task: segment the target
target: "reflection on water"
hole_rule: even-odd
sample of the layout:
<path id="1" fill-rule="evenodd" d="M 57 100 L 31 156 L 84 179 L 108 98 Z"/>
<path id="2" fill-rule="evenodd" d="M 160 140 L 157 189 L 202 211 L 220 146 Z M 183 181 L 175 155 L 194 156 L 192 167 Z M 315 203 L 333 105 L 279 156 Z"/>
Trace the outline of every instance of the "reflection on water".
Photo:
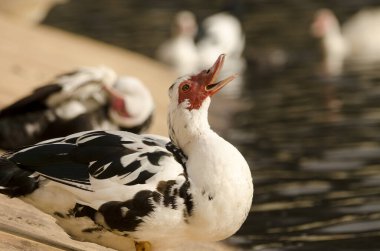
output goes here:
<path id="1" fill-rule="evenodd" d="M 252 212 L 239 232 L 229 242 L 248 250 L 379 250 L 380 226 L 380 65 L 350 67 L 341 77 L 328 77 L 319 74 L 317 44 L 310 36 L 309 27 L 314 12 L 321 7 L 330 7 L 342 21 L 364 5 L 375 5 L 377 1 L 331 1 L 329 6 L 324 5 L 318 1 L 265 1 L 257 0 L 247 3 L 240 1 L 228 1 L 237 4 L 236 9 L 240 14 L 246 31 L 247 47 L 245 53 L 248 63 L 243 94 L 239 100 L 216 101 L 214 105 L 215 126 L 243 152 L 252 167 L 256 187 Z M 120 0 L 104 1 L 80 0 L 55 9 L 48 18 L 46 23 L 104 40 L 152 56 L 158 44 L 167 38 L 171 21 L 176 11 L 185 8 L 192 10 L 201 19 L 215 12 L 221 5 L 220 1 L 205 4 L 201 1 L 177 1 L 166 3 L 155 1 L 124 1 Z M 226 116 L 230 122 L 221 126 L 221 116 Z"/>

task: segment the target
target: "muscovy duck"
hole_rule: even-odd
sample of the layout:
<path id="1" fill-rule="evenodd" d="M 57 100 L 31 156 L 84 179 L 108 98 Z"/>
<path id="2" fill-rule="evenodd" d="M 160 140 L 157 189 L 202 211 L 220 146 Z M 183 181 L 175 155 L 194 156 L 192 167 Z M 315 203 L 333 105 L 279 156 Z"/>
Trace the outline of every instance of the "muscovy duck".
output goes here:
<path id="1" fill-rule="evenodd" d="M 147 128 L 151 123 L 154 106 L 153 100 L 147 88 L 136 78 L 128 76 L 117 77 L 114 71 L 106 67 L 82 67 L 75 71 L 58 76 L 51 83 L 35 89 L 33 93 L 0 110 L 0 148 L 10 150 L 40 142 L 46 139 L 65 136 L 77 132 L 95 129 L 101 129 L 124 130 L 138 133 Z"/>
<path id="2" fill-rule="evenodd" d="M 311 28 L 312 35 L 321 40 L 321 46 L 324 58 L 323 65 L 325 73 L 329 75 L 338 75 L 342 73 L 344 64 L 348 60 L 356 65 L 380 62 L 380 8 L 374 9 L 363 9 L 349 19 L 341 26 L 333 12 L 328 9 L 321 9 L 316 12 Z"/>
<path id="3" fill-rule="evenodd" d="M 250 168 L 242 155 L 236 148 L 213 131 L 208 122 L 208 110 L 212 96 L 235 78 L 234 74 L 218 82 L 216 80 L 222 68 L 225 56 L 221 54 L 212 67 L 199 73 L 178 78 L 169 89 L 170 102 L 168 112 L 168 119 L 170 139 L 155 135 L 140 135 L 119 131 L 86 131 L 60 138 L 51 139 L 7 154 L 0 158 L 0 192 L 11 197 L 18 197 L 56 218 L 58 224 L 76 239 L 94 242 L 104 246 L 122 250 L 130 250 L 130 239 L 136 241 L 136 250 L 168 250 L 171 246 L 181 245 L 183 241 L 216 241 L 224 239 L 235 233 L 244 222 L 250 210 L 253 196 L 253 186 Z"/>

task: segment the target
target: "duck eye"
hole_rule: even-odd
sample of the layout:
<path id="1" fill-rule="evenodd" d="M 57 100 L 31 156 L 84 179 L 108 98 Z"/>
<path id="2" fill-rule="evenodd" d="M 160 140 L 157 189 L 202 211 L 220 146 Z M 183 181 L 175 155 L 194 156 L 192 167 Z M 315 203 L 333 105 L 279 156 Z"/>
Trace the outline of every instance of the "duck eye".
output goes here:
<path id="1" fill-rule="evenodd" d="M 190 89 L 190 85 L 188 84 L 186 84 L 182 86 L 182 91 L 186 92 Z"/>

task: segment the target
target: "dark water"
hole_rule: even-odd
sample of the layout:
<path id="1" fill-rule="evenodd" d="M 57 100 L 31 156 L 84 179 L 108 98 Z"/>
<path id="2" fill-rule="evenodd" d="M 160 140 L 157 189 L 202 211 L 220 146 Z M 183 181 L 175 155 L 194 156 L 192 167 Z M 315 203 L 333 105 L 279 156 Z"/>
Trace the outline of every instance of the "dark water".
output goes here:
<path id="1" fill-rule="evenodd" d="M 222 131 L 225 137 L 235 144 L 247 158 L 254 172 L 255 190 L 253 210 L 239 232 L 228 241 L 247 250 L 380 250 L 380 66 L 362 67 L 352 67 L 340 77 L 328 77 L 320 74 L 319 67 L 320 56 L 317 44 L 309 35 L 309 27 L 314 11 L 321 7 L 331 7 L 342 21 L 362 7 L 380 5 L 380 1 L 331 0 L 327 5 L 319 1 L 288 0 L 284 1 L 260 0 L 245 1 L 229 1 L 229 5 L 240 17 L 246 32 L 247 46 L 245 53 L 248 63 L 242 95 L 239 99 L 239 104 L 229 111 L 228 117 L 232 122 Z M 200 20 L 224 7 L 225 1 L 171 1 L 73 0 L 68 5 L 56 7 L 44 23 L 86 35 L 151 56 L 157 47 L 168 35 L 171 20 L 176 11 L 183 9 L 193 10 Z"/>

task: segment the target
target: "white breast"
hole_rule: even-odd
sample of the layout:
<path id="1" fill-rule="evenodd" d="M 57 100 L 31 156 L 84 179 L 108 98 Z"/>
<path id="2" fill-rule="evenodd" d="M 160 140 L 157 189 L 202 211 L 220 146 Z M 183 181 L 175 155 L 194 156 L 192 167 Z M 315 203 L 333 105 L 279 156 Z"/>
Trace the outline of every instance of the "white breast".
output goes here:
<path id="1" fill-rule="evenodd" d="M 212 141 L 209 137 L 206 142 L 201 143 L 192 150 L 192 154 L 187 163 L 188 169 L 188 173 L 191 178 L 195 204 L 194 215 L 191 221 L 193 235 L 202 240 L 206 235 L 208 239 L 221 240 L 233 234 L 239 229 L 246 218 L 251 207 L 253 192 L 253 185 L 250 170 L 246 161 L 237 149 L 229 143 L 215 134 Z M 207 168 L 201 168 L 207 163 Z M 192 170 L 191 166 L 197 166 Z M 201 145 L 205 147 L 198 147 Z"/>

